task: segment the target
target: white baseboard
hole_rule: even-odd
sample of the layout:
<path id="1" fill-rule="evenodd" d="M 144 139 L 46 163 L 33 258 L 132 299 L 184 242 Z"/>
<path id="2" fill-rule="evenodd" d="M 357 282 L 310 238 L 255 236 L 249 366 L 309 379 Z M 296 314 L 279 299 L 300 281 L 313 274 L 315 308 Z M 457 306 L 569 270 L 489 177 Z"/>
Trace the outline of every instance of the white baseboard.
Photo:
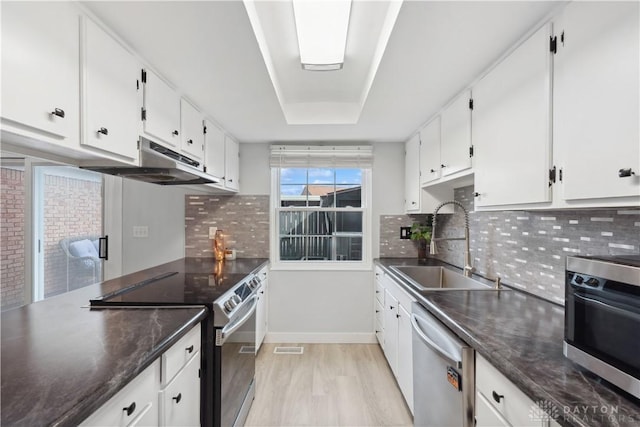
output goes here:
<path id="1" fill-rule="evenodd" d="M 283 332 L 267 332 L 264 342 L 269 343 L 327 343 L 340 344 L 344 343 L 363 344 L 373 344 L 377 343 L 375 333 L 333 333 L 329 332 L 325 333 L 305 333 Z"/>

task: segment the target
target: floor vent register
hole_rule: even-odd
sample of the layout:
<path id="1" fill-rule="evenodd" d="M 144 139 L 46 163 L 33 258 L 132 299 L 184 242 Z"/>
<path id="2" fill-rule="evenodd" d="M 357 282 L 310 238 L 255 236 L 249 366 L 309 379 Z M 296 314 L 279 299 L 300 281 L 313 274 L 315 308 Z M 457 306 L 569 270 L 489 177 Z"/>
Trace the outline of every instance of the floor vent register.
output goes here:
<path id="1" fill-rule="evenodd" d="M 304 350 L 304 347 L 300 346 L 277 346 L 274 350 L 274 354 L 290 354 L 299 355 L 303 354 Z"/>

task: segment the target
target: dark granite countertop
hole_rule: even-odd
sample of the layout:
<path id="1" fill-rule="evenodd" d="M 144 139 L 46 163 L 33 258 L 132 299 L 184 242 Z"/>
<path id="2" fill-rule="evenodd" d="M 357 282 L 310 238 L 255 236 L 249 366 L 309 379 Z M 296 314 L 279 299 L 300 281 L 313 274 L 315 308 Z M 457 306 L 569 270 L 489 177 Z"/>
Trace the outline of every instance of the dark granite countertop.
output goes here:
<path id="1" fill-rule="evenodd" d="M 1 317 L 1 426 L 76 425 L 97 409 L 158 357 L 190 329 L 206 317 L 207 311 L 201 306 L 186 306 L 178 308 L 126 308 L 92 309 L 88 307 L 89 299 L 117 290 L 169 270 L 190 273 L 214 272 L 216 264 L 213 260 L 204 258 L 187 258 L 83 288 L 42 301 L 4 312 Z M 230 281 L 243 278 L 265 264 L 266 259 L 241 259 L 217 265 L 217 277 Z"/>
<path id="2" fill-rule="evenodd" d="M 419 293 L 407 287 L 408 291 L 429 311 L 487 360 L 534 401 L 550 410 L 559 424 L 567 426 L 640 426 L 640 404 L 638 400 L 620 391 L 564 357 L 562 349 L 564 333 L 564 308 L 535 296 L 517 290 L 497 291 L 435 291 Z M 441 265 L 458 271 L 462 271 L 436 260 L 418 263 L 417 259 L 405 259 L 383 258 L 375 262 L 401 282 L 404 280 L 387 267 L 394 265 Z M 491 282 L 478 278 L 486 283 Z"/>

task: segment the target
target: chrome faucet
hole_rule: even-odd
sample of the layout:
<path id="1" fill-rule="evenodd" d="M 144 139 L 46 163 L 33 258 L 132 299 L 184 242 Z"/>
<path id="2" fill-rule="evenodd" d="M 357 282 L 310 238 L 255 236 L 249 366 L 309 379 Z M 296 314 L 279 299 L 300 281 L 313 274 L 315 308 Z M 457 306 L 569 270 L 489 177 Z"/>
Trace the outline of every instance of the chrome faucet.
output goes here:
<path id="1" fill-rule="evenodd" d="M 469 238 L 469 215 L 467 210 L 460 202 L 453 200 L 449 201 L 446 201 L 437 206 L 433 213 L 432 224 L 432 237 L 430 245 L 430 253 L 434 255 L 438 254 L 436 241 L 443 240 L 465 240 L 464 262 L 463 273 L 465 277 L 470 277 L 474 269 L 471 265 Z M 436 220 L 438 211 L 444 206 L 449 204 L 453 204 L 461 208 L 464 214 L 465 228 L 464 237 L 450 238 L 435 238 L 436 232 Z"/>

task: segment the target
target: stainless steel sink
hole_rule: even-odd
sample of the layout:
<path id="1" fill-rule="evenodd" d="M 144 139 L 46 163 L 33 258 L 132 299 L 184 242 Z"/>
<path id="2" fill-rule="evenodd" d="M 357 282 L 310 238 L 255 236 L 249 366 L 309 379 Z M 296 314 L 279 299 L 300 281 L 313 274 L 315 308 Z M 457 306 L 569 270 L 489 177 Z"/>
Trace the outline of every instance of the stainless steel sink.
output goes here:
<path id="1" fill-rule="evenodd" d="M 430 266 L 391 266 L 390 268 L 401 276 L 415 288 L 420 291 L 445 290 L 493 290 L 494 288 L 477 281 L 471 278 L 466 277 L 459 273 L 442 267 Z"/>

